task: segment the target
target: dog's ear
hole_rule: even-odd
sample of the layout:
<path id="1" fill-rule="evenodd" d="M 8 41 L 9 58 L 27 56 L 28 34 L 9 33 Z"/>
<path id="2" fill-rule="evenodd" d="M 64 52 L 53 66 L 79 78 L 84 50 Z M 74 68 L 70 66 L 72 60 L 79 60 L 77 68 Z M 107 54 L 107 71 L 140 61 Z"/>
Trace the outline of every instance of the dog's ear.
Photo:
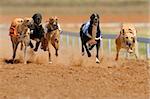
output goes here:
<path id="1" fill-rule="evenodd" d="M 56 20 L 58 20 L 58 17 L 56 16 L 52 17 Z"/>
<path id="2" fill-rule="evenodd" d="M 94 19 L 95 15 L 96 14 L 92 14 L 90 17 L 91 20 Z"/>
<path id="3" fill-rule="evenodd" d="M 100 22 L 98 20 L 97 31 L 97 32 L 101 32 L 100 29 Z"/>
<path id="4" fill-rule="evenodd" d="M 125 35 L 125 30 L 123 29 L 119 32 L 124 35 Z"/>
<path id="5" fill-rule="evenodd" d="M 37 14 L 35 14 L 32 16 L 33 20 L 35 20 L 37 16 Z"/>
<path id="6" fill-rule="evenodd" d="M 99 15 L 96 13 L 98 19 L 99 19 Z"/>
<path id="7" fill-rule="evenodd" d="M 35 21 L 38 16 L 42 21 L 42 15 L 39 13 L 35 13 L 32 17 L 34 21 Z"/>

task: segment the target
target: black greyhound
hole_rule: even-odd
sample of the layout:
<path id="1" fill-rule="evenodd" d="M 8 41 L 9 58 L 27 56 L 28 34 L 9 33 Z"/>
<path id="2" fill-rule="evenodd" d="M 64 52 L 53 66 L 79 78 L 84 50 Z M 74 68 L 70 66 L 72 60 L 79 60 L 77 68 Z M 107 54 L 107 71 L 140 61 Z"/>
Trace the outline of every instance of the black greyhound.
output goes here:
<path id="1" fill-rule="evenodd" d="M 93 50 L 92 49 L 96 44 L 96 51 L 97 49 L 96 58 L 96 63 L 97 63 L 101 62 L 99 60 L 99 51 L 101 39 L 101 33 L 99 25 L 99 15 L 94 13 L 94 15 L 93 13 L 90 17 L 90 21 L 87 22 L 83 24 L 82 25 L 80 29 L 80 35 L 82 46 L 82 55 L 84 55 L 84 47 L 85 47 L 88 57 L 91 57 L 91 54 L 89 50 Z M 88 49 L 88 46 L 86 44 L 90 45 Z"/>
<path id="2" fill-rule="evenodd" d="M 44 32 L 45 34 L 44 29 L 45 28 L 43 28 L 41 23 L 42 19 L 42 15 L 39 13 L 35 13 L 32 17 L 32 18 L 34 22 L 30 24 L 29 28 L 33 31 L 32 32 L 30 35 L 30 38 L 36 41 L 36 47 L 35 45 L 34 51 L 37 51 L 42 38 L 44 37 Z M 30 45 L 32 49 L 34 47 L 31 41 L 30 40 Z"/>

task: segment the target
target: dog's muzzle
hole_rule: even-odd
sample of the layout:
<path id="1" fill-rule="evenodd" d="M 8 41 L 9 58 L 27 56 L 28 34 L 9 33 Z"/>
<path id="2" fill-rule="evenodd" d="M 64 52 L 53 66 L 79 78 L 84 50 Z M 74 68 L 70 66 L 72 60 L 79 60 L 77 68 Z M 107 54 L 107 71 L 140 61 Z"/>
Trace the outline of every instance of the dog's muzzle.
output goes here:
<path id="1" fill-rule="evenodd" d="M 130 47 L 127 51 L 130 53 L 133 53 L 133 51 Z"/>
<path id="2" fill-rule="evenodd" d="M 133 53 L 132 43 L 128 42 L 126 44 L 127 50 L 129 53 Z"/>

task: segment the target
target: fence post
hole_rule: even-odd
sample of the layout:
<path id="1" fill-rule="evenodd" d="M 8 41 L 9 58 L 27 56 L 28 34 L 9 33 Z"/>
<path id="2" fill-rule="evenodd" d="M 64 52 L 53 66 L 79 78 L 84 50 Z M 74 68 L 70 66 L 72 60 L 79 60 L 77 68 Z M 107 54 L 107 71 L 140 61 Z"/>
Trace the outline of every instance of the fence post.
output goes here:
<path id="1" fill-rule="evenodd" d="M 149 59 L 150 59 L 150 47 L 149 43 L 146 43 L 146 58 Z"/>
<path id="2" fill-rule="evenodd" d="M 81 39 L 82 38 L 78 37 L 78 43 L 80 50 L 81 48 Z"/>
<path id="3" fill-rule="evenodd" d="M 103 40 L 104 39 L 100 40 L 100 54 L 102 57 L 103 59 L 104 53 L 103 44 Z"/>
<path id="4" fill-rule="evenodd" d="M 69 35 L 67 33 L 66 38 L 66 46 L 69 47 Z"/>
<path id="5" fill-rule="evenodd" d="M 110 55 L 111 52 L 111 39 L 108 39 L 108 51 Z"/>
<path id="6" fill-rule="evenodd" d="M 63 43 L 63 35 L 60 35 L 60 46 L 62 49 Z"/>
<path id="7" fill-rule="evenodd" d="M 76 37 L 72 36 L 72 47 L 76 46 L 75 45 L 75 38 Z"/>

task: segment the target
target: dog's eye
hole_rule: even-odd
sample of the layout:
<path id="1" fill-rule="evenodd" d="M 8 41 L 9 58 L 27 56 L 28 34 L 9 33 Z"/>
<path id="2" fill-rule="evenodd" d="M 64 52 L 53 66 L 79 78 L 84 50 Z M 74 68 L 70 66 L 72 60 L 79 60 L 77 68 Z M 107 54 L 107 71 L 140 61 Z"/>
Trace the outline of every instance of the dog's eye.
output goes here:
<path id="1" fill-rule="evenodd" d="M 128 37 L 125 38 L 128 39 Z"/>

